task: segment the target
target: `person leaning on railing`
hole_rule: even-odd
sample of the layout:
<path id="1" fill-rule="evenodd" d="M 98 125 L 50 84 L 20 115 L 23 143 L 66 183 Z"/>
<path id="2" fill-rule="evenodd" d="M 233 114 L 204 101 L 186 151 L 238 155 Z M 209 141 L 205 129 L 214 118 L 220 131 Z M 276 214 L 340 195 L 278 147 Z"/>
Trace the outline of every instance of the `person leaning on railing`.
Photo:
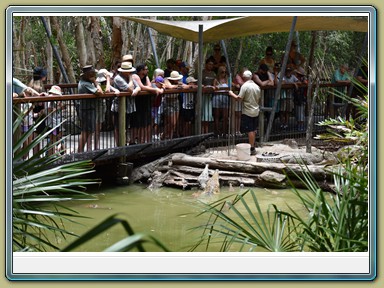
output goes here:
<path id="1" fill-rule="evenodd" d="M 13 78 L 12 86 L 13 98 L 18 97 L 20 98 L 36 96 L 40 96 L 41 94 L 33 88 L 29 87 L 20 81 L 19 79 Z M 20 106 L 20 111 L 24 116 L 21 128 L 22 133 L 27 133 L 33 124 L 33 107 L 32 103 L 22 103 Z M 23 148 L 25 148 L 32 142 L 33 138 L 33 134 L 31 134 L 23 144 Z M 27 159 L 29 155 L 29 150 L 24 156 L 23 154 L 23 159 Z"/>
<path id="2" fill-rule="evenodd" d="M 96 117 L 97 99 L 92 98 L 90 99 L 82 99 L 80 102 L 80 108 L 81 132 L 78 147 L 78 152 L 84 152 L 85 145 L 87 145 L 87 151 L 92 151 L 92 136 L 96 129 Z M 95 94 L 96 96 L 100 96 L 104 95 L 104 93 L 99 85 L 96 81 L 96 71 L 92 65 L 87 65 L 82 68 L 81 78 L 78 84 L 78 94 Z"/>

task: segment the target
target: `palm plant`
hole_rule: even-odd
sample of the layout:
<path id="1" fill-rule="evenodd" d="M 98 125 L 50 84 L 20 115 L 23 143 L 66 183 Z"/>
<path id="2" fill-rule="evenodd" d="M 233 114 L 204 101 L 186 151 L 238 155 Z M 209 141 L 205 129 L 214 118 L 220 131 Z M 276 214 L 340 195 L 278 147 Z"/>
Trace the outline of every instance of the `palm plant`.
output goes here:
<path id="1" fill-rule="evenodd" d="M 45 120 L 44 118 L 33 126 L 13 144 L 13 174 L 12 209 L 13 251 L 17 252 L 26 251 L 61 251 L 66 252 L 75 250 L 94 238 L 117 224 L 121 224 L 128 235 L 104 251 L 146 251 L 144 244 L 155 245 L 164 251 L 169 251 L 166 247 L 154 237 L 143 234 L 136 234 L 127 221 L 115 215 L 111 216 L 92 228 L 83 235 L 76 235 L 64 227 L 64 220 L 76 223 L 77 218 L 86 218 L 77 212 L 62 205 L 61 202 L 75 200 L 95 200 L 96 198 L 86 192 L 86 186 L 100 184 L 100 180 L 84 178 L 86 175 L 92 173 L 94 165 L 91 161 L 82 161 L 58 165 L 63 157 L 59 152 L 50 156 L 47 152 L 60 143 L 50 143 L 28 159 L 22 161 L 23 155 L 28 154 L 37 144 L 42 144 L 44 140 L 57 126 L 36 137 L 31 143 L 23 148 L 23 144 L 34 131 L 35 127 Z M 61 250 L 55 242 L 56 236 L 60 236 L 65 239 L 69 236 L 75 236 L 77 239 Z M 14 112 L 16 116 L 13 125 L 13 134 L 15 135 L 21 124 L 24 116 L 15 109 Z"/>
<path id="2" fill-rule="evenodd" d="M 207 252 L 212 244 L 221 243 L 220 252 L 227 252 L 236 249 L 240 252 L 245 251 L 251 252 L 258 248 L 262 248 L 264 251 L 277 252 L 298 251 L 299 247 L 295 242 L 291 240 L 292 235 L 295 231 L 291 229 L 296 227 L 291 222 L 295 219 L 290 215 L 281 211 L 274 204 L 270 205 L 266 212 L 262 211 L 254 191 L 249 189 L 243 193 L 235 196 L 232 201 L 228 201 L 229 196 L 209 204 L 203 203 L 204 209 L 200 215 L 208 213 L 211 214 L 206 224 L 192 229 L 203 229 L 202 237 L 189 251 L 195 251 L 199 246 L 204 245 Z M 246 197 L 249 193 L 252 199 L 250 206 Z M 232 211 L 232 216 L 229 215 L 228 211 Z M 244 208 L 246 212 L 241 212 Z"/>
<path id="3" fill-rule="evenodd" d="M 74 234 L 64 229 L 61 224 L 64 219 L 74 221 L 75 217 L 84 217 L 65 207 L 61 213 L 58 208 L 61 201 L 95 199 L 84 191 L 86 185 L 99 184 L 98 180 L 87 179 L 83 176 L 92 173 L 93 164 L 89 161 L 85 161 L 55 165 L 63 156 L 59 153 L 44 157 L 48 150 L 59 143 L 51 143 L 29 158 L 23 161 L 22 157 L 43 141 L 56 127 L 38 136 L 28 145 L 23 148 L 23 144 L 35 129 L 34 125 L 13 144 L 13 176 L 12 205 L 13 251 L 46 251 L 50 249 L 58 250 L 58 248 L 48 235 L 52 233 L 58 233 L 63 237 Z M 24 116 L 15 111 L 16 116 L 13 125 L 13 134 L 15 135 L 20 126 Z"/>

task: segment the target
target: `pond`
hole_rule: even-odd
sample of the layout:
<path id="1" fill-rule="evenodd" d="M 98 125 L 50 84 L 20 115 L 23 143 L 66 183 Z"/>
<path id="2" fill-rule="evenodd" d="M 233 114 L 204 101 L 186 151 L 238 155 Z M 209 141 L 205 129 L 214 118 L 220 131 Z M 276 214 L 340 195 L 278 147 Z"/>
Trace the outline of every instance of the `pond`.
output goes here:
<path id="1" fill-rule="evenodd" d="M 90 217 L 75 219 L 81 225 L 68 221 L 62 223 L 66 229 L 77 234 L 81 235 L 111 215 L 118 214 L 120 218 L 127 220 L 135 232 L 152 235 L 158 239 L 169 249 L 174 252 L 186 252 L 198 240 L 202 233 L 201 229 L 196 230 L 191 228 L 205 224 L 207 220 L 207 215 L 197 216 L 202 210 L 202 203 L 210 203 L 230 195 L 234 196 L 250 188 L 244 187 L 221 187 L 220 194 L 195 197 L 194 193 L 198 190 L 184 191 L 167 187 L 162 187 L 152 191 L 144 185 L 135 184 L 127 186 L 104 187 L 92 193 L 97 199 L 93 201 L 76 201 L 66 202 L 63 206 L 77 211 L 80 215 Z M 306 213 L 303 206 L 299 204 L 295 195 L 289 189 L 276 190 L 253 187 L 261 207 L 266 210 L 271 203 L 275 204 L 279 209 L 287 210 L 287 203 L 298 212 Z M 121 225 L 117 225 L 78 248 L 75 252 L 96 252 L 101 251 L 127 236 Z M 63 248 L 75 239 L 70 237 L 65 239 L 56 235 L 57 246 Z M 157 247 L 145 248 L 151 252 L 162 251 Z M 218 251 L 220 245 L 210 247 L 213 251 Z M 249 206 L 253 202 L 249 196 Z M 205 251 L 202 247 L 197 251 Z"/>

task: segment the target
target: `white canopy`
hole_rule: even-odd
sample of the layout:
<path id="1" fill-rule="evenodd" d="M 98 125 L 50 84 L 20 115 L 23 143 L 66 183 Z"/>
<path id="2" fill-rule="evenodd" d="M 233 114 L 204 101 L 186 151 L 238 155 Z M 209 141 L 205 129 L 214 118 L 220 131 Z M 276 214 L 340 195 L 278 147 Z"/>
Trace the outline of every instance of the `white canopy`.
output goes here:
<path id="1" fill-rule="evenodd" d="M 203 42 L 217 42 L 223 39 L 247 36 L 266 33 L 283 32 L 289 32 L 292 24 L 293 16 L 249 16 L 218 20 L 200 21 L 179 21 L 153 20 L 141 18 L 122 16 L 123 18 L 146 25 L 156 30 L 160 33 L 174 37 L 194 42 L 198 42 L 199 36 L 199 25 L 203 25 Z M 349 31 L 368 32 L 368 17 L 327 16 L 298 16 L 295 31 L 321 31 L 330 30 Z"/>

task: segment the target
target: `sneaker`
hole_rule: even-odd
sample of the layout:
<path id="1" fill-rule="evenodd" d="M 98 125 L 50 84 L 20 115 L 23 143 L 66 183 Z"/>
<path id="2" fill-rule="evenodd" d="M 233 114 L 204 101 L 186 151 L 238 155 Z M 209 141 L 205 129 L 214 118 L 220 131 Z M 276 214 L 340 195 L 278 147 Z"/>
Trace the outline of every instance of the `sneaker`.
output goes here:
<path id="1" fill-rule="evenodd" d="M 256 151 L 253 146 L 253 150 L 251 147 L 250 154 L 251 155 L 253 155 L 251 156 L 256 155 Z"/>

